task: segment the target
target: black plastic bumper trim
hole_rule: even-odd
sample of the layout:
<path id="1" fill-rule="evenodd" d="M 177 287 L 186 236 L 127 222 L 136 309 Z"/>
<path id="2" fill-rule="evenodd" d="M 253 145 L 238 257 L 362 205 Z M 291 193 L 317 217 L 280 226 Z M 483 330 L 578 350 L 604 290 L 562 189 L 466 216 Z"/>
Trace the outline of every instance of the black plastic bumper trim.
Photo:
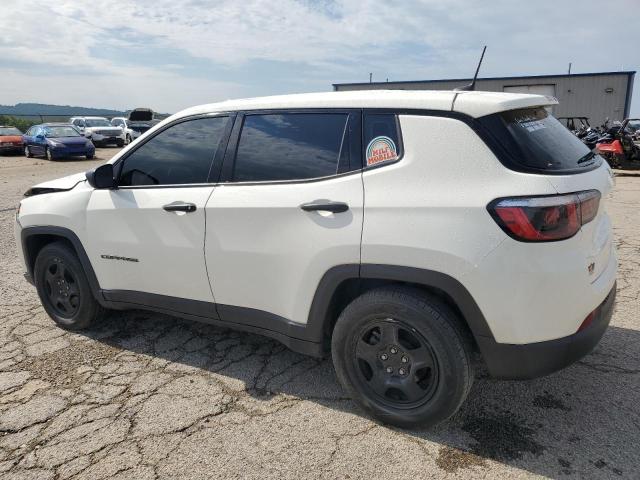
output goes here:
<path id="1" fill-rule="evenodd" d="M 491 337 L 477 336 L 476 338 L 490 373 L 493 377 L 501 379 L 520 380 L 532 379 L 552 373 L 568 366 L 580 359 L 592 351 L 599 342 L 608 327 L 613 312 L 616 294 L 616 284 L 601 304 L 591 325 L 583 330 L 569 336 L 554 340 L 521 345 L 497 343 Z"/>

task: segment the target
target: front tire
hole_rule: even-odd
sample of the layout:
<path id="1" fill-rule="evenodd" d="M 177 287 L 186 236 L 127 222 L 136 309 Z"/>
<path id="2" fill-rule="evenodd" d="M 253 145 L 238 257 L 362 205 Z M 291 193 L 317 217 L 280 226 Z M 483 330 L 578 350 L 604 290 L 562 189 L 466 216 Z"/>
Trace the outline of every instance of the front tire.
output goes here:
<path id="1" fill-rule="evenodd" d="M 29 147 L 30 146 L 25 146 L 24 151 L 26 157 L 28 158 L 32 158 L 33 156 Z"/>
<path id="2" fill-rule="evenodd" d="M 45 147 L 45 156 L 47 160 L 52 161 L 54 160 L 54 158 L 52 154 L 51 150 L 49 147 Z"/>
<path id="3" fill-rule="evenodd" d="M 54 242 L 43 247 L 36 258 L 34 270 L 34 278 L 37 291 L 43 306 L 45 310 L 58 326 L 70 330 L 81 330 L 102 319 L 105 313 L 104 309 L 94 298 L 83 268 L 74 251 L 62 242 Z"/>
<path id="4" fill-rule="evenodd" d="M 454 312 L 440 300 L 417 289 L 400 287 L 384 287 L 366 292 L 347 306 L 338 319 L 332 337 L 332 356 L 337 376 L 344 389 L 370 415 L 385 423 L 402 427 L 432 426 L 447 419 L 457 411 L 468 395 L 474 378 L 471 341 Z"/>
<path id="5" fill-rule="evenodd" d="M 124 146 L 125 142 L 124 140 L 117 140 L 117 146 L 121 148 Z"/>
<path id="6" fill-rule="evenodd" d="M 131 143 L 132 141 L 131 135 L 127 134 L 126 139 L 126 143 L 127 145 Z"/>

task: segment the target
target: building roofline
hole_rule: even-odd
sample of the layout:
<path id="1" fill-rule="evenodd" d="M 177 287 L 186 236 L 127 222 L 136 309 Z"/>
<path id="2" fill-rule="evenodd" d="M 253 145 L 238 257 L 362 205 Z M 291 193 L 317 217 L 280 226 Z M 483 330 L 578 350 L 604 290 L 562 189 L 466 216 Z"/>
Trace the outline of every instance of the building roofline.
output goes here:
<path id="1" fill-rule="evenodd" d="M 509 80 L 532 79 L 559 78 L 579 77 L 590 76 L 621 75 L 634 76 L 637 71 L 615 71 L 611 72 L 578 73 L 570 74 L 546 75 L 516 76 L 494 77 L 486 77 L 478 78 L 477 81 L 488 80 Z M 417 80 L 381 82 L 365 82 L 343 83 L 336 83 L 332 84 L 334 88 L 342 86 L 386 85 L 403 84 L 420 84 L 429 83 L 452 82 L 470 82 L 472 78 L 456 78 L 452 79 Z"/>

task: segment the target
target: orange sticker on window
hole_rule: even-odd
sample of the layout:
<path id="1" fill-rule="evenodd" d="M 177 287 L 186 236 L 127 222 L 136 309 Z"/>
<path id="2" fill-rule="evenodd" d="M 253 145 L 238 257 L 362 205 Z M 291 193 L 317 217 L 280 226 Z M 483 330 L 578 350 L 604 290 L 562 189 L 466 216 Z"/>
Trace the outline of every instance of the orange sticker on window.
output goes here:
<path id="1" fill-rule="evenodd" d="M 395 144 L 391 138 L 384 136 L 378 136 L 371 140 L 366 149 L 366 161 L 368 167 L 382 162 L 396 160 L 398 156 Z"/>

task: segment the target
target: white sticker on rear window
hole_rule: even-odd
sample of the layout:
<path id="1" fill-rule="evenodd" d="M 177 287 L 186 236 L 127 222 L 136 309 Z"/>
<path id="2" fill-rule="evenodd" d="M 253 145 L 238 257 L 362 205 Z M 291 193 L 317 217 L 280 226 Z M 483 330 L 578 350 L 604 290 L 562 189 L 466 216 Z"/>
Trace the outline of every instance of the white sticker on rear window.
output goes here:
<path id="1" fill-rule="evenodd" d="M 527 121 L 519 122 L 520 126 L 521 126 L 527 130 L 527 131 L 532 132 L 546 128 L 542 121 L 537 120 L 533 120 L 535 121 Z"/>
<path id="2" fill-rule="evenodd" d="M 396 160 L 398 157 L 396 146 L 394 142 L 391 138 L 384 136 L 379 136 L 372 139 L 369 143 L 366 150 L 366 161 L 368 167 L 382 162 Z"/>

